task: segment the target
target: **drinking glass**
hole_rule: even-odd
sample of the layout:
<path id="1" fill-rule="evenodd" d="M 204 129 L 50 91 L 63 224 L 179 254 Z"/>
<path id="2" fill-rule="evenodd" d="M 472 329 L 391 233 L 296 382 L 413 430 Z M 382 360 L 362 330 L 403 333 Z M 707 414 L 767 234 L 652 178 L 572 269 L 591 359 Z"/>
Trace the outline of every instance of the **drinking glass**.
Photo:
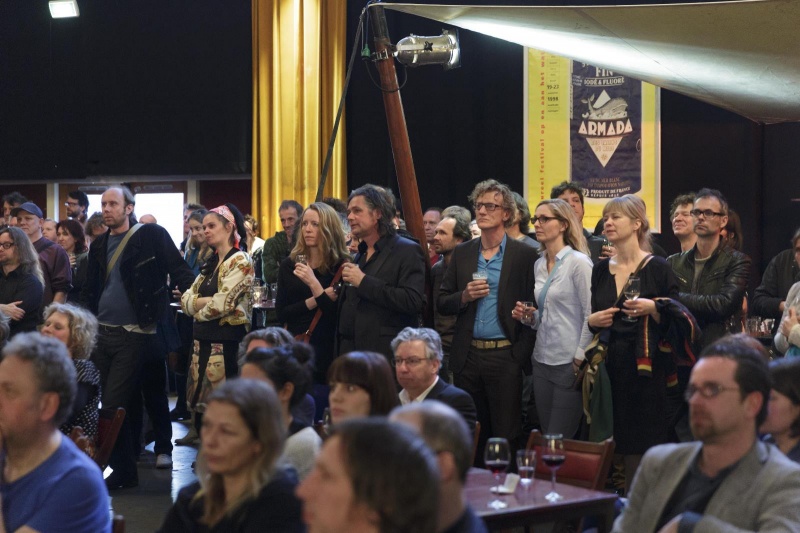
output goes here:
<path id="1" fill-rule="evenodd" d="M 271 307 L 274 309 L 277 296 L 278 287 L 278 283 L 271 283 L 270 286 L 270 299 Z"/>
<path id="2" fill-rule="evenodd" d="M 490 438 L 486 444 L 484 456 L 484 460 L 486 467 L 494 474 L 496 485 L 494 489 L 499 496 L 500 492 L 500 473 L 505 472 L 510 462 L 510 450 L 508 441 L 503 438 Z M 507 507 L 507 503 L 496 497 L 494 500 L 488 503 L 488 506 L 496 510 Z"/>
<path id="3" fill-rule="evenodd" d="M 307 265 L 307 260 L 306 255 L 302 254 L 298 254 L 297 256 L 296 254 L 295 262 L 299 264 L 303 264 Z"/>
<path id="4" fill-rule="evenodd" d="M 264 288 L 259 285 L 252 285 L 252 304 L 254 308 L 260 308 L 261 306 Z"/>
<path id="5" fill-rule="evenodd" d="M 542 450 L 542 461 L 547 465 L 551 472 L 551 492 L 544 497 L 552 504 L 564 498 L 556 490 L 556 472 L 566 459 L 564 448 L 563 437 L 561 434 L 549 434 L 543 436 L 544 442 Z"/>
<path id="6" fill-rule="evenodd" d="M 637 300 L 640 295 L 641 283 L 640 278 L 631 276 L 629 277 L 623 290 L 624 294 L 628 300 L 634 301 Z M 632 317 L 627 315 L 622 319 L 627 322 L 635 322 L 639 319 L 636 317 Z"/>
<path id="7" fill-rule="evenodd" d="M 521 323 L 532 326 L 534 326 L 536 322 L 536 313 L 535 302 L 525 301 L 527 302 L 522 302 L 523 308 L 523 314 L 521 318 Z"/>
<path id="8" fill-rule="evenodd" d="M 535 470 L 536 455 L 534 450 L 523 449 L 517 451 L 516 458 L 518 473 L 520 477 L 520 481 L 525 490 L 529 490 Z"/>
<path id="9" fill-rule="evenodd" d="M 474 272 L 472 276 L 473 281 L 482 280 L 487 280 L 488 278 L 488 272 L 485 270 L 480 270 L 475 272 Z"/>

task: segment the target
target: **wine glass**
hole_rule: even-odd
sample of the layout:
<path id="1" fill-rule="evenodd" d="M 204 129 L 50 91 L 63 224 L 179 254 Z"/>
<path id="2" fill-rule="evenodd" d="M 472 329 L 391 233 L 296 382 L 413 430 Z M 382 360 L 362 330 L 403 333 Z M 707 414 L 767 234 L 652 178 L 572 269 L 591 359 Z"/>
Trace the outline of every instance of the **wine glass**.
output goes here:
<path id="1" fill-rule="evenodd" d="M 534 475 L 536 456 L 535 451 L 531 449 L 522 449 L 517 451 L 516 458 L 518 473 L 520 477 L 520 482 L 526 491 L 529 489 Z"/>
<path id="2" fill-rule="evenodd" d="M 494 474 L 496 485 L 494 489 L 499 496 L 500 492 L 500 473 L 505 472 L 510 462 L 510 450 L 508 441 L 503 438 L 490 438 L 486 444 L 484 456 L 484 460 L 486 467 Z M 507 507 L 507 503 L 496 497 L 494 500 L 488 503 L 488 506 L 496 510 Z"/>
<path id="3" fill-rule="evenodd" d="M 530 301 L 522 302 L 523 308 L 523 314 L 521 318 L 521 323 L 531 326 L 534 326 L 536 322 L 536 310 L 535 303 Z"/>
<path id="4" fill-rule="evenodd" d="M 637 300 L 640 295 L 641 284 L 640 279 L 641 278 L 630 276 L 627 281 L 623 291 L 627 299 L 633 301 Z M 627 322 L 636 322 L 637 318 L 626 315 L 623 320 Z"/>
<path id="5" fill-rule="evenodd" d="M 302 254 L 297 254 L 295 260 L 296 264 L 302 264 L 307 265 L 307 259 L 306 255 Z"/>
<path id="6" fill-rule="evenodd" d="M 566 459 L 564 448 L 563 437 L 561 434 L 549 434 L 543 436 L 544 441 L 544 445 L 542 449 L 542 461 L 547 465 L 551 472 L 551 492 L 546 495 L 545 499 L 552 503 L 554 503 L 564 498 L 556 490 L 556 472 Z"/>

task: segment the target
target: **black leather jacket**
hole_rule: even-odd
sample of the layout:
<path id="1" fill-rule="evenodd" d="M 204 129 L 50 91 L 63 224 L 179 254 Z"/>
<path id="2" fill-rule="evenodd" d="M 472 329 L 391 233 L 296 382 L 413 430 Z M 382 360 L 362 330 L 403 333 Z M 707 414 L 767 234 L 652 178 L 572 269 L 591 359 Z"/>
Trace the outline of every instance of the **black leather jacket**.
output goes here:
<path id="1" fill-rule="evenodd" d="M 782 312 L 779 307 L 781 302 L 785 300 L 792 285 L 800 280 L 800 269 L 794 257 L 794 249 L 789 249 L 781 252 L 770 261 L 762 277 L 761 285 L 754 292 L 751 304 L 752 314 L 763 317 L 776 319 L 776 329 L 782 316 Z"/>
<path id="2" fill-rule="evenodd" d="M 695 284 L 694 279 L 696 246 L 689 251 L 672 255 L 667 259 L 679 282 L 679 301 L 691 311 L 703 331 L 702 346 L 706 346 L 727 333 L 726 321 L 730 317 L 740 314 L 750 273 L 751 260 L 747 255 L 723 246 L 718 247 L 707 261 Z"/>

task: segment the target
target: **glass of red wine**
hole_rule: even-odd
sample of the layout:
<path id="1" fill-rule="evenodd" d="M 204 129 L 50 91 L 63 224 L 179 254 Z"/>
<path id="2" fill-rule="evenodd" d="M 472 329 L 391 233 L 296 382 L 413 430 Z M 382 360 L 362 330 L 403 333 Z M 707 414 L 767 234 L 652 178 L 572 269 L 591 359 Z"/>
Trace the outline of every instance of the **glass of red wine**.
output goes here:
<path id="1" fill-rule="evenodd" d="M 493 474 L 495 478 L 496 486 L 493 490 L 499 495 L 501 486 L 500 481 L 500 474 L 505 472 L 510 462 L 510 450 L 508 441 L 503 438 L 490 438 L 486 444 L 484 456 L 484 461 L 485 465 Z M 496 510 L 506 508 L 508 504 L 497 497 L 494 500 L 488 503 L 488 506 Z"/>
<path id="2" fill-rule="evenodd" d="M 544 442 L 542 450 L 542 460 L 551 472 L 551 492 L 544 497 L 552 504 L 564 498 L 556 490 L 556 472 L 566 459 L 564 448 L 563 437 L 561 434 L 549 434 L 543 436 Z"/>

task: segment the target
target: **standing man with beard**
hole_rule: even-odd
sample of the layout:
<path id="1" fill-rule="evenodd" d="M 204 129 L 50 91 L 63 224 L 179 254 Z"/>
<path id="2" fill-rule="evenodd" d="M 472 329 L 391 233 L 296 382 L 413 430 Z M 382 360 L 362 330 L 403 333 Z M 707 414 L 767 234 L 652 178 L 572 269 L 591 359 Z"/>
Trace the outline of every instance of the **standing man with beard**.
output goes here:
<path id="1" fill-rule="evenodd" d="M 99 323 L 97 345 L 92 358 L 101 375 L 103 407 L 130 409 L 132 397 L 140 391 L 138 379 L 142 364 L 142 354 L 152 345 L 150 336 L 156 334 L 156 323 L 168 310 L 169 294 L 167 286 L 167 274 L 173 286 L 184 292 L 193 284 L 194 276 L 165 229 L 155 224 L 138 224 L 132 215 L 136 203 L 133 195 L 127 187 L 111 187 L 103 193 L 101 202 L 103 221 L 109 231 L 92 242 L 88 258 L 88 272 L 81 299 L 97 317 Z M 131 433 L 130 421 L 126 416 L 109 462 L 114 472 L 105 480 L 109 490 L 138 486 L 138 480 L 134 441 L 138 442 Z"/>
<path id="2" fill-rule="evenodd" d="M 280 223 L 284 231 L 276 232 L 274 236 L 266 240 L 262 249 L 262 270 L 264 281 L 268 283 L 277 283 L 280 264 L 289 254 L 294 246 L 294 240 L 295 226 L 303 212 L 303 206 L 294 200 L 283 200 L 279 207 Z"/>
<path id="3" fill-rule="evenodd" d="M 78 190 L 67 192 L 67 199 L 65 203 L 66 211 L 68 217 L 77 220 L 82 224 L 86 223 L 88 215 L 89 201 L 87 194 L 85 192 Z"/>
<path id="4" fill-rule="evenodd" d="M 432 243 L 432 249 L 442 257 L 431 269 L 432 289 L 434 308 L 434 328 L 441 337 L 443 352 L 442 368 L 440 374 L 447 382 L 452 382 L 449 364 L 450 353 L 457 316 L 441 314 L 438 309 L 437 300 L 439 296 L 441 284 L 443 280 L 454 250 L 458 244 L 471 240 L 471 233 L 469 229 L 469 216 L 462 216 L 456 215 L 443 218 L 436 227 Z"/>
<path id="5" fill-rule="evenodd" d="M 660 445 L 652 448 L 645 454 L 632 485 L 627 506 L 614 525 L 614 532 L 654 532 L 665 533 L 691 531 L 715 532 L 750 531 L 792 532 L 800 530 L 800 466 L 788 459 L 775 447 L 757 440 L 757 429 L 766 418 L 770 387 L 767 355 L 759 343 L 743 334 L 726 337 L 707 347 L 694 367 L 685 395 L 690 411 L 690 424 L 697 442 Z"/>

